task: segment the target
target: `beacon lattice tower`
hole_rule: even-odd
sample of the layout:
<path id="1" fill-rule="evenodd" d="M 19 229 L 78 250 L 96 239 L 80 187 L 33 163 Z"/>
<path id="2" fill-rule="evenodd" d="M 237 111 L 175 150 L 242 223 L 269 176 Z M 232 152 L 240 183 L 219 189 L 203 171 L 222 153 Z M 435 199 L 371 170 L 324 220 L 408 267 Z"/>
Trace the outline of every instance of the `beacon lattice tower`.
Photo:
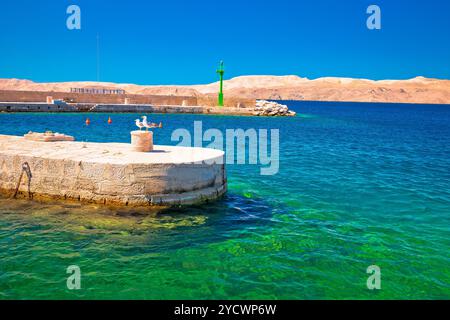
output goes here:
<path id="1" fill-rule="evenodd" d="M 220 68 L 216 71 L 219 75 L 220 79 L 220 87 L 218 97 L 218 106 L 222 107 L 224 106 L 223 87 L 223 76 L 225 71 L 224 70 L 224 63 L 225 62 L 221 61 L 219 67 Z"/>

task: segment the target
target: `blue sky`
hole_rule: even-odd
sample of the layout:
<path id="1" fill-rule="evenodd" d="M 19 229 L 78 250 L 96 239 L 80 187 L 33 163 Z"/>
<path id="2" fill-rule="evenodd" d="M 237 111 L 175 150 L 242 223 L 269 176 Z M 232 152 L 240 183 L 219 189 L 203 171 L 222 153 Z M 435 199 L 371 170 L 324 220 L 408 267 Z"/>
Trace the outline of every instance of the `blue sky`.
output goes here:
<path id="1" fill-rule="evenodd" d="M 332 76 L 380 79 L 402 79 L 423 76 L 450 79 L 450 1 L 444 0 L 413 1 L 409 0 L 314 0 L 309 1 L 295 0 L 225 0 L 221 1 L 167 0 L 163 1 L 145 0 L 110 1 L 80 0 L 17 0 L 1 2 L 0 10 L 0 78 L 24 78 L 42 82 L 48 81 L 97 80 L 97 33 L 100 40 L 100 81 L 107 81 L 146 84 L 185 84 L 208 83 L 217 80 L 215 69 L 221 58 L 226 62 L 226 78 L 242 75 L 284 75 L 293 74 L 310 78 Z M 366 8 L 375 3 L 382 9 L 382 30 L 368 30 L 366 26 Z M 66 26 L 66 9 L 71 3 L 81 7 L 81 30 L 68 30 Z"/>

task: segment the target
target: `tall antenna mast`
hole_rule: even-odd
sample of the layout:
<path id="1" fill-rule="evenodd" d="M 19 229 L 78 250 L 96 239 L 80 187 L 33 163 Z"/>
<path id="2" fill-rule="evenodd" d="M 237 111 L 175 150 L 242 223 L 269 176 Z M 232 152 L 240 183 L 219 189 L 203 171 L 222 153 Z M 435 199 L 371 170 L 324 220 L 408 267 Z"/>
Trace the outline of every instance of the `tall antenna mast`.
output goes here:
<path id="1" fill-rule="evenodd" d="M 99 35 L 97 32 L 97 82 L 101 81 L 100 80 L 100 46 L 99 39 Z"/>

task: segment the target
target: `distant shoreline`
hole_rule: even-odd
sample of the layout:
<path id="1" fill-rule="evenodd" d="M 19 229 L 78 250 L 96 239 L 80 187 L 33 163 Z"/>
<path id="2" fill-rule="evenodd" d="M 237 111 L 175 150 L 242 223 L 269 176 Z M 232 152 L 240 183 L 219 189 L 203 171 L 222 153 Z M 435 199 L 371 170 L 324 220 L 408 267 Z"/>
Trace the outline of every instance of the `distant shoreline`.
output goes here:
<path id="1" fill-rule="evenodd" d="M 81 113 L 89 114 L 102 113 L 106 113 L 110 114 L 117 113 L 139 113 L 162 114 L 189 114 L 206 115 L 229 116 L 256 116 L 254 113 L 254 108 L 211 107 L 205 106 L 188 106 L 166 105 L 127 105 L 121 104 L 119 105 L 109 104 L 84 104 L 84 108 L 77 108 L 73 105 L 61 106 L 39 102 L 23 103 L 25 102 L 0 102 L 0 113 Z M 374 105 L 374 107 L 385 105 L 396 105 L 408 107 L 417 105 L 450 107 L 450 104 L 427 104 L 421 103 L 365 102 L 343 101 L 332 101 L 278 100 L 272 100 L 289 105 L 289 102 L 305 104 L 311 103 L 313 104 L 336 105 L 355 105 L 359 104 L 368 105 Z M 96 110 L 91 109 L 96 106 Z M 87 108 L 88 105 L 92 108 Z"/>
<path id="2" fill-rule="evenodd" d="M 228 106 L 236 106 L 240 101 L 244 104 L 249 101 L 258 99 L 292 101 L 318 101 L 384 103 L 433 104 L 450 104 L 450 80 L 419 77 L 406 80 L 376 80 L 330 77 L 319 78 L 312 80 L 296 76 L 241 76 L 224 81 L 224 91 L 225 99 L 232 100 Z M 216 103 L 219 86 L 218 82 L 202 85 L 142 85 L 106 82 L 67 82 L 37 83 L 29 80 L 11 79 L 0 79 L 0 101 L 5 101 L 2 95 L 2 91 L 32 92 L 36 94 L 49 94 L 58 93 L 66 95 L 83 92 L 85 96 L 94 96 L 93 92 L 113 92 L 117 94 L 103 94 L 103 96 L 127 97 L 138 102 L 143 104 L 146 96 L 163 96 L 173 98 L 196 99 L 201 101 L 195 105 L 207 105 L 212 106 Z"/>

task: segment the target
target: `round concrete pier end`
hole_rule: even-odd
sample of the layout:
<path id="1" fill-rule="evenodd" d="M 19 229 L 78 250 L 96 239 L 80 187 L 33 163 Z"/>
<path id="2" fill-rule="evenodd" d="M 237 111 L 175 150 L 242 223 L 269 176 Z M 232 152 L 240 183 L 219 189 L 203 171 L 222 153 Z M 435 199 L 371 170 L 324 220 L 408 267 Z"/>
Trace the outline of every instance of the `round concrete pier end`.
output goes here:
<path id="1" fill-rule="evenodd" d="M 22 137 L 0 135 L 0 193 L 10 196 L 15 193 L 16 185 L 20 182 L 17 196 L 45 199 L 72 200 L 118 206 L 173 206 L 193 204 L 216 199 L 226 192 L 226 176 L 223 151 L 211 149 L 153 145 L 153 152 L 136 152 L 131 144 L 115 143 L 89 143 L 69 141 L 49 142 L 27 140 Z M 25 162 L 30 171 L 31 175 L 22 174 Z"/>

